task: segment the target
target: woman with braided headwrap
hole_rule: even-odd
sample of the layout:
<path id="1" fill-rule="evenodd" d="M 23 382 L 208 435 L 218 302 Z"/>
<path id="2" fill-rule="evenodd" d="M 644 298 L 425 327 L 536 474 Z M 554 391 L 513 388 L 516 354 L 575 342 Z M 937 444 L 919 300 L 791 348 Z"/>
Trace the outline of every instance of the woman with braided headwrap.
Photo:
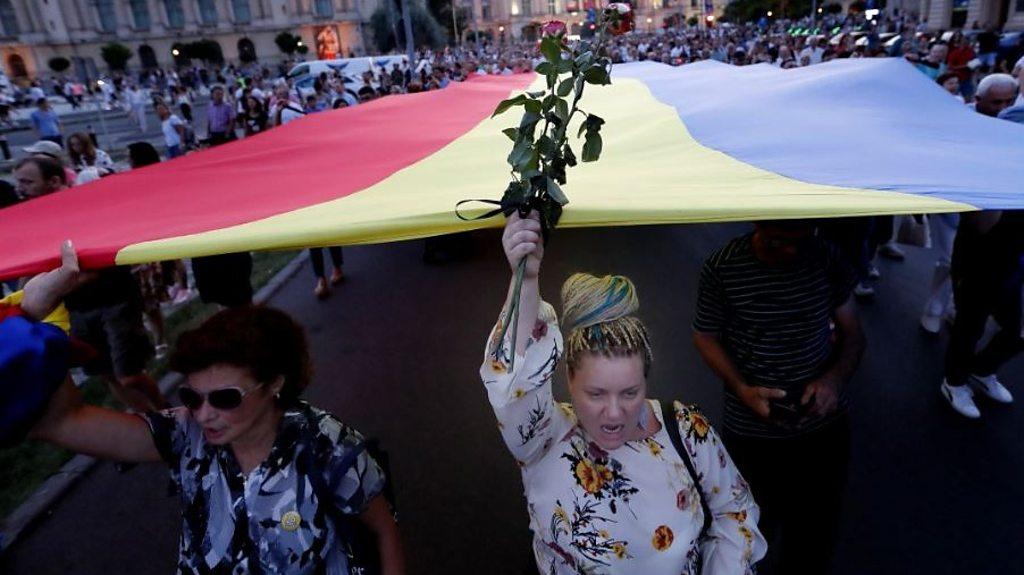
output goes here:
<path id="1" fill-rule="evenodd" d="M 694 408 L 677 402 L 669 409 L 646 397 L 646 377 L 653 359 L 647 330 L 636 314 L 640 306 L 634 285 L 627 277 L 573 274 L 562 287 L 563 318 L 561 331 L 553 307 L 540 300 L 538 276 L 544 249 L 535 212 L 528 218 L 510 216 L 503 237 L 504 251 L 513 269 L 526 256 L 516 342 L 511 341 L 512 328 L 501 336 L 507 313 L 503 312 L 489 339 L 481 374 L 504 440 L 521 468 L 534 539 L 533 549 L 539 571 L 544 574 L 740 575 L 753 572 L 752 565 L 764 555 L 767 546 L 756 526 L 759 512 L 746 484 L 704 416 Z M 571 404 L 556 403 L 551 389 L 555 367 L 565 353 Z"/>

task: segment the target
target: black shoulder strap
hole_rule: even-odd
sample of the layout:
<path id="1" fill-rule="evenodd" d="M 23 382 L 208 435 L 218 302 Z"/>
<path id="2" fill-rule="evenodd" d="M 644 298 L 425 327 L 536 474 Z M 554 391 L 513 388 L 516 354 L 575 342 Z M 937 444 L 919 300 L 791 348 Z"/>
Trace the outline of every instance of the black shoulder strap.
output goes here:
<path id="1" fill-rule="evenodd" d="M 676 416 L 671 401 L 658 401 L 665 427 L 675 449 L 684 463 L 693 481 L 699 495 L 700 501 L 704 516 L 700 537 L 701 541 L 707 537 L 713 518 L 706 496 L 691 458 L 682 441 Z"/>

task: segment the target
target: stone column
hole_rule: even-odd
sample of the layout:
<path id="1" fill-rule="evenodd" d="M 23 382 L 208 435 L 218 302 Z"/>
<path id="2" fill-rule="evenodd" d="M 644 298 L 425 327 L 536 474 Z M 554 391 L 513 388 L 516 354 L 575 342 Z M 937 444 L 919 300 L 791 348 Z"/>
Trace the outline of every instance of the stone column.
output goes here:
<path id="1" fill-rule="evenodd" d="M 929 30 L 940 30 L 949 28 L 951 22 L 952 8 L 952 0 L 931 0 L 929 9 L 927 15 L 927 25 Z"/>

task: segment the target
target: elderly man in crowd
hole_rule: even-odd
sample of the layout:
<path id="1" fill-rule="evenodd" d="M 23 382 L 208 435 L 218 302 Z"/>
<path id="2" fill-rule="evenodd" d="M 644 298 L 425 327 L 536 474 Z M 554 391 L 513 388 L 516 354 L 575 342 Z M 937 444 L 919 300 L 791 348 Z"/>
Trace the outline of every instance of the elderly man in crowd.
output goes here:
<path id="1" fill-rule="evenodd" d="M 760 527 L 769 543 L 769 553 L 757 572 L 781 575 L 827 573 L 838 536 L 839 515 L 846 479 L 850 445 L 845 388 L 859 364 L 865 342 L 851 293 L 857 278 L 836 248 L 815 235 L 815 225 L 808 221 L 758 222 L 754 232 L 733 239 L 707 259 L 701 272 L 693 338 L 703 359 L 725 384 L 726 400 L 723 440 L 762 509 Z"/>
<path id="2" fill-rule="evenodd" d="M 210 145 L 218 145 L 233 139 L 233 133 L 236 114 L 233 107 L 225 101 L 223 87 L 215 86 L 211 91 L 211 101 L 207 109 L 208 135 Z"/>
<path id="3" fill-rule="evenodd" d="M 1001 111 L 1014 105 L 1018 97 L 1019 89 L 1019 83 L 1012 75 L 999 73 L 987 76 L 979 83 L 976 94 L 976 101 L 971 106 L 979 113 L 992 117 L 997 117 Z"/>

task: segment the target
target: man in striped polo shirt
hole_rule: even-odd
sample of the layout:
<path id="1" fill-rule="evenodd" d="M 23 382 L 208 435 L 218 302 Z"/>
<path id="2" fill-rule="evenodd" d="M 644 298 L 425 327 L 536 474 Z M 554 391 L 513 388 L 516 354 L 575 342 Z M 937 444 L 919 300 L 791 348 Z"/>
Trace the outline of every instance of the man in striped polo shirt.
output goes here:
<path id="1" fill-rule="evenodd" d="M 851 291 L 857 280 L 852 267 L 840 257 L 837 249 L 816 235 L 813 221 L 772 221 L 756 223 L 755 231 L 733 239 L 709 257 L 702 268 L 694 327 L 694 344 L 713 371 L 724 381 L 726 392 L 724 438 L 729 451 L 761 507 L 761 528 L 770 546 L 759 573 L 826 574 L 837 537 L 840 506 L 847 475 L 849 444 L 845 386 L 858 366 L 865 344 Z"/>

